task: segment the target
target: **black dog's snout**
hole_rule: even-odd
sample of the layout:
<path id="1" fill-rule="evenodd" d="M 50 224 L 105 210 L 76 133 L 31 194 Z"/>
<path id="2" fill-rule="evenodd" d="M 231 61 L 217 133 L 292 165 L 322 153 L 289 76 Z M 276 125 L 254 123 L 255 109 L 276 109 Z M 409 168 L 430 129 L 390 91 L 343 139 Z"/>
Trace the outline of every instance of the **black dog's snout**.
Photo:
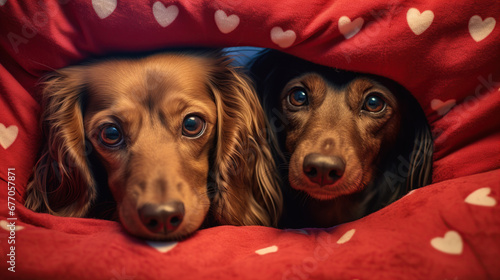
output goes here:
<path id="1" fill-rule="evenodd" d="M 139 209 L 139 216 L 141 221 L 148 230 L 153 233 L 161 233 L 166 234 L 175 231 L 181 224 L 183 220 L 185 212 L 184 205 L 182 202 L 176 201 L 173 201 L 162 204 L 151 204 L 153 203 L 146 204 Z"/>
<path id="2" fill-rule="evenodd" d="M 341 178 L 345 170 L 345 163 L 340 157 L 336 156 L 328 156 L 316 153 L 308 154 L 304 159 L 303 166 L 303 171 L 310 181 L 317 184 L 321 186 L 334 184 L 339 178 Z"/>

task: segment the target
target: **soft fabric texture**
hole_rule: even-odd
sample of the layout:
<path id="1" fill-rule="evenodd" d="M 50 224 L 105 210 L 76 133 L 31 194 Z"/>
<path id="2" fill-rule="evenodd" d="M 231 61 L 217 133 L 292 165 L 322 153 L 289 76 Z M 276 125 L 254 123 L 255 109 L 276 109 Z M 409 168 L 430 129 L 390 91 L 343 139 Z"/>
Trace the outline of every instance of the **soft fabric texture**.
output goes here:
<path id="1" fill-rule="evenodd" d="M 333 279 L 500 279 L 500 120 L 497 109 L 500 105 L 500 4 L 497 0 L 474 1 L 368 1 L 362 3 L 348 0 L 324 1 L 205 0 L 139 1 L 98 0 L 88 1 L 26 1 L 0 0 L 0 177 L 2 181 L 0 195 L 0 278 L 41 279 L 156 279 L 160 278 L 225 279 Z M 64 218 L 34 213 L 23 207 L 23 196 L 42 141 L 39 125 L 40 109 L 40 77 L 53 70 L 90 59 L 120 52 L 141 52 L 181 46 L 207 46 L 211 47 L 252 46 L 275 48 L 314 62 L 347 70 L 372 73 L 394 79 L 414 94 L 426 114 L 435 137 L 433 184 L 413 192 L 388 207 L 357 221 L 326 229 L 281 230 L 262 227 L 242 227 L 224 226 L 202 230 L 187 240 L 176 243 L 154 243 L 137 239 L 126 234 L 117 222 L 87 219 Z M 15 272 L 9 271 L 11 255 L 11 246 L 15 246 Z M 8 198 L 15 198 L 15 209 L 10 214 Z M 8 182 L 15 183 L 15 194 L 7 192 Z M 14 232 L 8 224 L 14 221 L 17 227 Z M 15 176 L 7 172 L 13 167 Z"/>

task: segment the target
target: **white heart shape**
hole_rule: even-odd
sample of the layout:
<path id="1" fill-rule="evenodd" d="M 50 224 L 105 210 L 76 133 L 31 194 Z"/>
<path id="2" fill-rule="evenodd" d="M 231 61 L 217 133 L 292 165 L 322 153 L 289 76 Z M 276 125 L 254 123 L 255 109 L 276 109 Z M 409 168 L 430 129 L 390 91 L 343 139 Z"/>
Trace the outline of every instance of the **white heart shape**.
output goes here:
<path id="1" fill-rule="evenodd" d="M 273 42 L 282 48 L 286 48 L 290 47 L 294 43 L 296 39 L 296 35 L 294 31 L 293 30 L 289 30 L 285 31 L 280 27 L 275 27 L 271 29 L 271 38 L 272 42 Z"/>
<path id="2" fill-rule="evenodd" d="M 491 207 L 496 205 L 496 202 L 495 198 L 488 196 L 490 194 L 491 190 L 490 188 L 487 187 L 478 189 L 470 194 L 469 194 L 465 200 L 465 202 L 474 205 Z"/>
<path id="3" fill-rule="evenodd" d="M 416 190 L 414 190 L 416 189 L 412 190 L 405 195 L 405 196 L 409 196 L 413 194 Z"/>
<path id="4" fill-rule="evenodd" d="M 232 14 L 234 15 L 227 16 L 227 14 L 222 10 L 217 10 L 215 13 L 215 21 L 217 26 L 220 31 L 221 32 L 225 34 L 229 33 L 235 30 L 239 24 L 240 22 L 240 18 L 236 15 Z"/>
<path id="5" fill-rule="evenodd" d="M 259 255 L 265 255 L 271 253 L 277 252 L 278 251 L 278 247 L 275 245 L 272 246 L 257 250 L 254 252 L 257 253 Z"/>
<path id="6" fill-rule="evenodd" d="M 437 111 L 438 114 L 442 116 L 449 112 L 456 104 L 456 100 L 455 99 L 451 99 L 444 102 L 438 99 L 435 99 L 431 100 L 431 108 L 436 111 Z"/>
<path id="7" fill-rule="evenodd" d="M 146 241 L 146 243 L 157 250 L 162 253 L 165 253 L 173 249 L 178 243 L 179 242 L 170 242 L 152 241 Z"/>
<path id="8" fill-rule="evenodd" d="M 352 229 L 348 231 L 341 237 L 339 239 L 337 242 L 337 244 L 343 244 L 347 242 L 352 238 L 355 233 L 356 230 L 354 229 Z"/>
<path id="9" fill-rule="evenodd" d="M 6 0 L 0 0 L 0 6 L 6 5 L 4 4 L 8 1 Z"/>
<path id="10" fill-rule="evenodd" d="M 11 231 L 13 229 L 9 226 L 10 222 L 5 220 L 1 220 L 0 223 L 0 227 L 7 231 Z M 14 227 L 14 231 L 18 231 L 24 229 L 24 227 L 19 225 L 18 225 Z"/>
<path id="11" fill-rule="evenodd" d="M 99 17 L 99 18 L 103 19 L 107 17 L 113 13 L 117 6 L 117 0 L 92 0 L 92 5 L 96 13 Z"/>
<path id="12" fill-rule="evenodd" d="M 342 16 L 339 20 L 338 23 L 338 27 L 341 34 L 343 34 L 346 39 L 352 38 L 355 35 L 360 31 L 364 22 L 363 18 L 360 17 L 351 22 L 350 18 L 346 16 Z"/>
<path id="13" fill-rule="evenodd" d="M 458 255 L 462 253 L 463 249 L 463 243 L 461 238 L 459 234 L 455 231 L 448 231 L 443 238 L 439 237 L 434 238 L 431 240 L 431 244 L 435 249 L 444 253 Z"/>
<path id="14" fill-rule="evenodd" d="M 470 18 L 468 26 L 470 34 L 475 41 L 478 42 L 486 38 L 494 30 L 496 23 L 495 19 L 492 17 L 487 18 L 483 21 L 481 17 L 479 15 L 475 15 Z"/>
<path id="15" fill-rule="evenodd" d="M 179 13 L 179 8 L 175 5 L 170 5 L 169 7 L 165 7 L 164 4 L 158 1 L 153 4 L 153 14 L 156 20 L 162 27 L 166 27 L 172 23 L 177 17 Z"/>
<path id="16" fill-rule="evenodd" d="M 4 124 L 0 123 L 0 145 L 5 149 L 6 149 L 12 145 L 16 139 L 18 135 L 18 127 L 14 125 L 12 125 L 7 128 Z"/>
<path id="17" fill-rule="evenodd" d="M 432 23 L 434 18 L 434 14 L 431 10 L 427 10 L 421 13 L 418 9 L 414 8 L 410 8 L 407 13 L 407 22 L 410 28 L 414 33 L 414 34 L 419 35 L 421 34 L 429 28 Z"/>

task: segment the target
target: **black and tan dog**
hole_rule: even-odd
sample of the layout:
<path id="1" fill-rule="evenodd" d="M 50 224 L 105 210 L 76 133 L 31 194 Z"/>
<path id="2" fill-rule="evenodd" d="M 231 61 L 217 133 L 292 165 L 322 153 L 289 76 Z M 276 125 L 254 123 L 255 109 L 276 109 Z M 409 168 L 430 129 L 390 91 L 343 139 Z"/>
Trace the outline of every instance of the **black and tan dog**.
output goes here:
<path id="1" fill-rule="evenodd" d="M 281 168 L 291 188 L 285 188 L 286 199 L 282 227 L 327 227 L 360 218 L 396 200 L 411 190 L 430 183 L 433 145 L 429 128 L 424 114 L 418 103 L 406 89 L 392 80 L 377 76 L 343 71 L 314 64 L 280 52 L 271 50 L 260 53 L 251 65 L 251 72 L 271 122 L 278 134 L 279 144 L 285 155 L 285 161 Z"/>

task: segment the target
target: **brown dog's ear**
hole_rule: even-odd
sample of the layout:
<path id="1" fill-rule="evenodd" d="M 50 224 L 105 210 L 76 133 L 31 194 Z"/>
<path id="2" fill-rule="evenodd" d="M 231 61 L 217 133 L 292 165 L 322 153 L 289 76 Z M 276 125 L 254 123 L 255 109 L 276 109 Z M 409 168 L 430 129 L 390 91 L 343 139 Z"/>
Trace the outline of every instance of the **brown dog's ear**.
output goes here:
<path id="1" fill-rule="evenodd" d="M 254 90 L 247 77 L 232 67 L 226 59 L 220 59 L 218 68 L 213 70 L 210 84 L 210 88 L 213 93 L 217 109 L 217 137 L 210 176 L 214 179 L 214 186 L 212 202 L 212 212 L 217 223 L 221 224 L 244 225 L 255 225 L 276 226 L 282 207 L 282 197 L 279 185 L 279 180 L 268 140 L 270 133 L 268 123 Z"/>
<path id="2" fill-rule="evenodd" d="M 35 166 L 33 177 L 27 188 L 26 207 L 32 210 L 40 212 L 47 212 L 53 215 L 79 217 L 85 216 L 91 203 L 96 197 L 95 183 L 88 165 L 85 147 L 85 139 L 82 110 L 82 94 L 85 84 L 84 70 L 82 66 L 62 69 L 46 79 L 43 95 L 44 112 L 42 116 L 42 128 L 46 142 L 43 145 L 40 159 Z"/>

